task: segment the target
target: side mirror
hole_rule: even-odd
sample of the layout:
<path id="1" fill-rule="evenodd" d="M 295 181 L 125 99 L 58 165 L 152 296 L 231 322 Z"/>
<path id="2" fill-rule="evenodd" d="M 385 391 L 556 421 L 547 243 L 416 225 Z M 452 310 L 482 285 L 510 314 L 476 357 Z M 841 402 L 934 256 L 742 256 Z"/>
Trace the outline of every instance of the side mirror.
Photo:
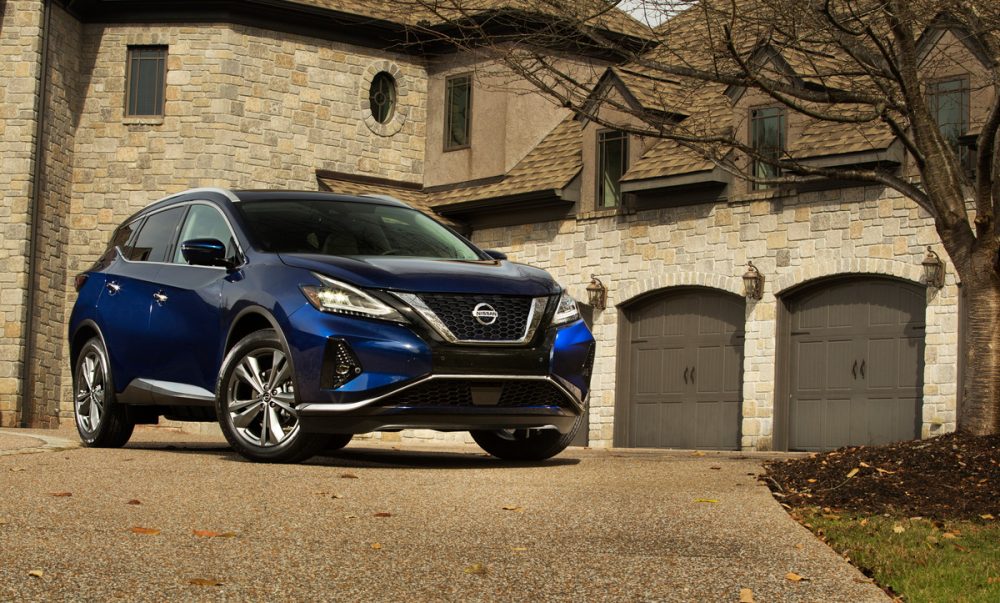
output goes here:
<path id="1" fill-rule="evenodd" d="M 199 266 L 219 266 L 231 268 L 231 264 L 226 257 L 226 246 L 220 241 L 216 239 L 205 238 L 203 239 L 195 239 L 184 241 L 181 245 L 181 251 L 184 258 L 190 265 Z"/>
<path id="2" fill-rule="evenodd" d="M 500 251 L 494 250 L 484 250 L 485 253 L 491 258 L 498 261 L 503 260 L 507 260 L 508 258 L 506 254 Z"/>

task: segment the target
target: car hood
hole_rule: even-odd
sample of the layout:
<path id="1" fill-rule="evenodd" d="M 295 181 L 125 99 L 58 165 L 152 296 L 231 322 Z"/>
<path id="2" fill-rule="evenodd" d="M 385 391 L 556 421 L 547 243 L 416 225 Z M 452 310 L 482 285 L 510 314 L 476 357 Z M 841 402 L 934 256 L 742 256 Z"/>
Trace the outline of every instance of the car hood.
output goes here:
<path id="1" fill-rule="evenodd" d="M 541 296 L 558 294 L 561 289 L 548 273 L 536 268 L 508 261 L 481 260 L 476 261 L 374 256 L 334 256 L 314 254 L 280 253 L 279 258 L 287 265 L 312 271 L 361 287 L 406 292 L 419 292 L 499 294 Z"/>

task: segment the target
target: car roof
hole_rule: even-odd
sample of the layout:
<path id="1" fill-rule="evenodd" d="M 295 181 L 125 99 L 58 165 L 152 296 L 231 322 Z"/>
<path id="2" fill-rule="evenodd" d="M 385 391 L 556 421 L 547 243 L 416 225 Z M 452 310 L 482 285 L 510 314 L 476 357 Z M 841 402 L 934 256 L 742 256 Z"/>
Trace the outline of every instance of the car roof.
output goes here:
<path id="1" fill-rule="evenodd" d="M 338 194 L 330 192 L 283 190 L 234 190 L 233 193 L 242 201 L 250 202 L 263 200 L 274 201 L 286 200 L 290 201 L 319 200 L 342 201 L 412 208 L 407 204 L 392 197 L 381 195 L 365 195 L 359 196 Z"/>

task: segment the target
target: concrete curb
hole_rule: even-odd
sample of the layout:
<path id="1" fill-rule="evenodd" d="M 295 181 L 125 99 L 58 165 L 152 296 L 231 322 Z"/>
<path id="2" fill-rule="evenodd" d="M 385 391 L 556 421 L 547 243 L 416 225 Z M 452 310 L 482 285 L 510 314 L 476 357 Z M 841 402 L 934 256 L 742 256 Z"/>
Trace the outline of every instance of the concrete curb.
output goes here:
<path id="1" fill-rule="evenodd" d="M 63 438 L 39 434 L 34 432 L 28 433 L 15 429 L 0 429 L 0 438 L 14 437 L 26 440 L 23 445 L 4 450 L 0 450 L 0 456 L 7 456 L 21 454 L 27 454 L 62 451 L 81 447 L 80 442 Z M 29 440 L 41 441 L 43 445 L 39 446 Z"/>

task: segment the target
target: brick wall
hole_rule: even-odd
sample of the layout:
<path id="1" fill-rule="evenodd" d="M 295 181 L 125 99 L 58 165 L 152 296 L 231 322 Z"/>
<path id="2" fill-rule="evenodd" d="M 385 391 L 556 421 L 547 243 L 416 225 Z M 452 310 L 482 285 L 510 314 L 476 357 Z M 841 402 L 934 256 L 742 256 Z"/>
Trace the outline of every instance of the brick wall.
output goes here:
<path id="1" fill-rule="evenodd" d="M 595 314 L 594 332 L 599 341 L 591 400 L 590 443 L 594 446 L 611 446 L 613 439 L 619 306 L 643 294 L 675 286 L 705 286 L 742 294 L 742 274 L 748 258 L 767 276 L 763 299 L 748 304 L 744 356 L 742 447 L 748 450 L 772 449 L 774 406 L 777 296 L 802 283 L 822 277 L 845 274 L 882 274 L 917 282 L 922 278 L 921 262 L 927 245 L 936 245 L 944 258 L 931 218 L 910 200 L 880 188 L 851 188 L 786 197 L 643 211 L 628 215 L 547 223 L 478 231 L 473 238 L 479 246 L 507 251 L 512 260 L 545 267 L 579 299 L 585 299 L 589 274 L 597 274 L 609 288 L 609 308 Z M 957 345 L 957 290 L 952 269 L 942 290 L 928 289 L 922 433 L 926 437 L 955 429 Z"/>
<path id="2" fill-rule="evenodd" d="M 0 17 L 0 83 L 0 120 L 0 188 L 4 200 L 0 208 L 0 426 L 12 426 L 19 422 L 16 411 L 21 390 L 19 379 L 23 354 L 23 326 L 25 318 L 25 296 L 27 280 L 28 219 L 32 181 L 34 139 L 37 127 L 35 104 L 38 91 L 41 45 L 42 2 L 35 0 L 8 0 Z"/>

